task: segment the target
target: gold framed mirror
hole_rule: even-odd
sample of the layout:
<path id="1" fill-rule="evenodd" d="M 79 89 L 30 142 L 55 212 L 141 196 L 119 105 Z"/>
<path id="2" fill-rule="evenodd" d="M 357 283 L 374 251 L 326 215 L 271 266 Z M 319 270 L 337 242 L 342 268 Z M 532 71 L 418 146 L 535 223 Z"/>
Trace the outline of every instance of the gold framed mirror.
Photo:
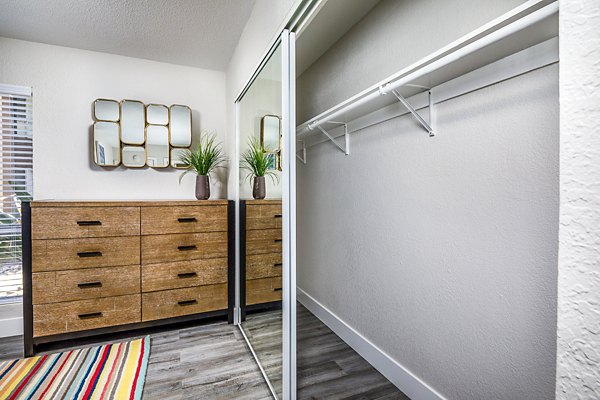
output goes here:
<path id="1" fill-rule="evenodd" d="M 115 100 L 105 99 L 99 98 L 94 101 L 93 105 L 93 109 L 94 119 L 97 121 L 115 122 L 119 122 L 120 118 L 120 108 L 119 103 Z"/>
<path id="2" fill-rule="evenodd" d="M 146 165 L 147 165 L 153 168 L 165 168 L 169 166 L 170 153 L 168 128 L 166 126 L 158 125 L 148 125 L 146 128 L 146 142 L 145 146 L 146 150 Z"/>
<path id="3" fill-rule="evenodd" d="M 275 115 L 266 114 L 261 118 L 260 129 L 260 142 L 262 147 L 269 152 L 273 154 L 273 168 L 269 169 L 276 169 L 282 171 L 281 164 L 282 135 L 281 132 L 281 118 Z"/>
<path id="4" fill-rule="evenodd" d="M 148 104 L 146 107 L 146 120 L 147 124 L 152 125 L 161 125 L 165 126 L 169 124 L 169 109 L 167 106 L 159 104 Z"/>
<path id="5" fill-rule="evenodd" d="M 186 169 L 188 166 L 184 164 L 179 161 L 182 155 L 185 153 L 186 149 L 180 148 L 171 148 L 170 153 L 170 163 L 171 167 L 178 169 Z"/>
<path id="6" fill-rule="evenodd" d="M 135 100 L 122 100 L 120 105 L 121 107 L 121 118 L 120 122 L 121 126 L 121 142 L 130 145 L 143 145 L 145 141 L 145 128 L 146 122 L 145 111 L 145 107 L 142 102 Z"/>
<path id="7" fill-rule="evenodd" d="M 170 145 L 174 147 L 188 147 L 191 145 L 192 135 L 192 127 L 191 110 L 188 106 L 180 105 L 172 105 L 169 109 L 169 135 Z"/>
<path id="8" fill-rule="evenodd" d="M 140 168 L 145 166 L 146 162 L 146 152 L 144 147 L 138 146 L 124 146 L 122 149 L 122 162 L 124 166 L 132 168 Z"/>
<path id="9" fill-rule="evenodd" d="M 94 154 L 94 161 L 97 165 L 105 167 L 110 166 L 118 166 L 121 162 L 120 142 L 119 133 L 119 124 L 115 122 L 98 121 L 94 123 L 93 128 Z"/>

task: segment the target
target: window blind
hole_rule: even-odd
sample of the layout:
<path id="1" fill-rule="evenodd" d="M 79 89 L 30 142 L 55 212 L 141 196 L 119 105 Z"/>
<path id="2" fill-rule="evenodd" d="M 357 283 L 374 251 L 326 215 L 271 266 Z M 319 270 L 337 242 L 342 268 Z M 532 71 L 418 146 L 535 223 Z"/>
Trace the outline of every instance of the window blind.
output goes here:
<path id="1" fill-rule="evenodd" d="M 31 88 L 11 85 L 0 85 L 0 304 L 21 301 L 22 297 L 22 252 L 21 229 L 21 202 L 32 200 L 33 149 L 32 114 L 32 95 Z"/>

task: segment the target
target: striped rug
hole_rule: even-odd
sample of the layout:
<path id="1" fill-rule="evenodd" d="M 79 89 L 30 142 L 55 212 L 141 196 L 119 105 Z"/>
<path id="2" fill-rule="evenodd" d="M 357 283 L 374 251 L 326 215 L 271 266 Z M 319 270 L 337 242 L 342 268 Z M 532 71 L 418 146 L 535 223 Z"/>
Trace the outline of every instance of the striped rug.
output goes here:
<path id="1" fill-rule="evenodd" d="M 0 400 L 70 399 L 123 399 L 136 400 L 141 398 L 147 367 L 151 338 L 147 337 L 130 341 L 75 350 L 23 359 L 0 362 Z"/>

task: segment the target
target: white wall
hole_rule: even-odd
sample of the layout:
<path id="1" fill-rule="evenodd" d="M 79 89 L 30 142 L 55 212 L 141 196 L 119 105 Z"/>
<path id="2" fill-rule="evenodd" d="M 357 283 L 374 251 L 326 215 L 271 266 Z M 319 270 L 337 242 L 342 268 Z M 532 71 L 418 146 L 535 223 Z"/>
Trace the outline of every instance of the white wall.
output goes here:
<path id="1" fill-rule="evenodd" d="M 216 131 L 221 142 L 227 146 L 225 97 L 226 83 L 224 73 L 145 60 L 9 39 L 0 38 L 0 82 L 33 87 L 34 157 L 34 198 L 40 199 L 194 199 L 194 180 L 192 176 L 186 177 L 180 186 L 178 182 L 179 171 L 170 168 L 165 170 L 116 168 L 104 169 L 94 165 L 91 140 L 92 104 L 96 98 L 135 99 L 147 103 L 190 105 L 193 111 L 193 135 L 196 140 L 201 130 Z M 213 180 L 213 198 L 225 198 L 226 172 L 221 172 L 220 182 Z"/>
<path id="2" fill-rule="evenodd" d="M 600 395 L 600 260 L 598 252 L 600 248 L 600 136 L 600 3 L 595 0 L 569 0 L 560 2 L 560 47 L 561 57 L 560 80 L 560 125 L 561 131 L 560 156 L 560 245 L 559 249 L 557 378 L 556 399 L 599 399 Z"/>
<path id="3" fill-rule="evenodd" d="M 328 142 L 308 150 L 308 165 L 298 164 L 298 286 L 437 392 L 448 399 L 552 399 L 555 391 L 555 363 L 558 208 L 558 67 L 553 65 L 436 105 L 436 138 L 428 138 L 409 114 L 351 135 L 351 154 L 346 156 Z M 390 67 L 397 70 L 515 6 L 517 2 L 429 2 L 383 1 L 299 79 L 298 97 L 304 120 L 385 77 Z"/>
<path id="4" fill-rule="evenodd" d="M 265 54 L 274 38 L 278 35 L 293 11 L 297 8 L 302 0 L 257 0 L 255 4 L 251 15 L 244 29 L 227 69 L 227 113 L 228 117 L 227 124 L 228 140 L 231 144 L 228 148 L 230 158 L 235 157 L 236 151 L 234 146 L 236 133 L 235 128 L 235 99 L 255 71 Z M 229 170 L 228 198 L 233 199 L 235 184 L 235 175 L 237 171 Z"/>

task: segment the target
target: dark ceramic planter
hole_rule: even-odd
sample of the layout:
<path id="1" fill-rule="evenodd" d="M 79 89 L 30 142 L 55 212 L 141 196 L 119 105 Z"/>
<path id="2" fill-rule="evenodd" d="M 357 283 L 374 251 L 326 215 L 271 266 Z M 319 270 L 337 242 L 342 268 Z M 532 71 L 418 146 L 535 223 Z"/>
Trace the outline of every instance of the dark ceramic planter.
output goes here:
<path id="1" fill-rule="evenodd" d="M 253 189 L 253 195 L 254 199 L 264 199 L 266 196 L 266 192 L 265 177 L 263 176 L 255 176 L 254 178 Z"/>
<path id="2" fill-rule="evenodd" d="M 196 175 L 196 182 L 195 195 L 198 200 L 207 200 L 210 196 L 210 186 L 209 177 L 206 175 Z"/>

